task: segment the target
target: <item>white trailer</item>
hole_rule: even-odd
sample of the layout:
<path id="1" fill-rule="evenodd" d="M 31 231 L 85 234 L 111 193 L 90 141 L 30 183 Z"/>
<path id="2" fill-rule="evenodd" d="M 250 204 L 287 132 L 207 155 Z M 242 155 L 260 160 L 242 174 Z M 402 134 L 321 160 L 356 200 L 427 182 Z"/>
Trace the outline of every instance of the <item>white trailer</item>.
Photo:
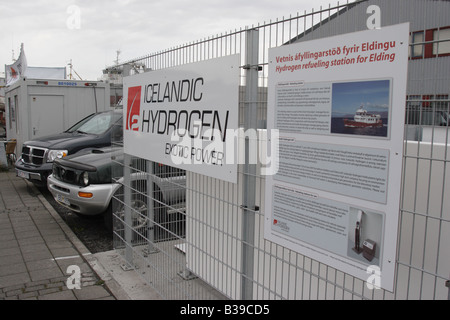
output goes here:
<path id="1" fill-rule="evenodd" d="M 23 77 L 11 86 L 5 88 L 6 130 L 8 139 L 17 139 L 16 154 L 20 153 L 24 142 L 48 135 L 63 132 L 77 122 L 90 114 L 110 109 L 110 84 L 100 81 L 60 80 L 30 79 Z"/>

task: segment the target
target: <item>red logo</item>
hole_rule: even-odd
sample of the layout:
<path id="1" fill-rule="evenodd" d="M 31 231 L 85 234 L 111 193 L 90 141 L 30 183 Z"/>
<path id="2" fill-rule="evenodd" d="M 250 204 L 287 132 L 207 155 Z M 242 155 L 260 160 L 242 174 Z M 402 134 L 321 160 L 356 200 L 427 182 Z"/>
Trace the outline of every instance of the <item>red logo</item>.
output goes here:
<path id="1" fill-rule="evenodd" d="M 140 113 L 141 93 L 141 86 L 136 87 L 130 87 L 128 90 L 127 112 L 126 121 L 126 130 L 139 131 L 139 123 L 138 125 Z"/>
<path id="2" fill-rule="evenodd" d="M 13 78 L 17 78 L 18 74 L 16 70 L 15 69 L 11 67 L 11 77 Z"/>
<path id="3" fill-rule="evenodd" d="M 275 219 L 273 221 L 274 226 L 275 225 L 279 222 Z"/>

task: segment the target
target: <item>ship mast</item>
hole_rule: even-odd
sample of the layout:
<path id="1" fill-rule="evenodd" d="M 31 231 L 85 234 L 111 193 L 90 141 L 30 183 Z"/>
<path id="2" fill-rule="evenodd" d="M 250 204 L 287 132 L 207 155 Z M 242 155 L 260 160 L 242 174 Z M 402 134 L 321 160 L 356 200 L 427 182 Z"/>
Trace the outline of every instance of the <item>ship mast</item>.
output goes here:
<path id="1" fill-rule="evenodd" d="M 72 73 L 73 72 L 77 75 L 80 80 L 83 80 L 79 74 L 73 69 L 72 58 L 68 64 L 70 68 L 69 78 L 70 80 L 74 80 Z"/>

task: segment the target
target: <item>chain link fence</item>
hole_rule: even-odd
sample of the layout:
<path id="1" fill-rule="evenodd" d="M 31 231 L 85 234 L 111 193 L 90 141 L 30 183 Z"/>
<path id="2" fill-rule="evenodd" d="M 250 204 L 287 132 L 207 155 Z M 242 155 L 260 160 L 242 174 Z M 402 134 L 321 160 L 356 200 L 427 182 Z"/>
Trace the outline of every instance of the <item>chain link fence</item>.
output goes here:
<path id="1" fill-rule="evenodd" d="M 405 136 L 404 166 L 400 215 L 400 223 L 394 292 L 368 288 L 366 282 L 331 267 L 264 239 L 264 211 L 265 177 L 258 174 L 256 166 L 238 165 L 238 183 L 234 184 L 138 158 L 125 154 L 121 169 L 113 174 L 121 187 L 114 198 L 114 248 L 123 255 L 127 267 L 133 269 L 165 299 L 448 299 L 449 293 L 448 282 L 450 270 L 450 219 L 448 193 L 450 179 L 448 167 L 449 157 L 448 141 L 449 135 L 449 34 L 450 20 L 441 12 L 448 12 L 448 4 L 443 1 L 356 1 L 323 8 L 229 32 L 129 61 L 125 64 L 139 63 L 148 72 L 239 53 L 241 60 L 241 71 L 239 113 L 239 125 L 245 128 L 265 128 L 267 107 L 268 49 L 296 42 L 322 38 L 366 29 L 368 5 L 378 5 L 381 9 L 383 26 L 412 20 Z"/>

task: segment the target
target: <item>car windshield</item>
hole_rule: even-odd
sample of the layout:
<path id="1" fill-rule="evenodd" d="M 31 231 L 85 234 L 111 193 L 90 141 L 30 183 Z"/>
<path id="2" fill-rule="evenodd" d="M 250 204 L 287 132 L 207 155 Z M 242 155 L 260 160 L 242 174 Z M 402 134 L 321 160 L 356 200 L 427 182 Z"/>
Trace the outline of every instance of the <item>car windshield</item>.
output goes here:
<path id="1" fill-rule="evenodd" d="M 100 113 L 92 115 L 84 119 L 73 126 L 66 132 L 79 132 L 89 134 L 101 134 L 108 130 L 109 128 L 121 118 L 122 114 L 118 112 L 103 112 L 105 113 Z"/>

